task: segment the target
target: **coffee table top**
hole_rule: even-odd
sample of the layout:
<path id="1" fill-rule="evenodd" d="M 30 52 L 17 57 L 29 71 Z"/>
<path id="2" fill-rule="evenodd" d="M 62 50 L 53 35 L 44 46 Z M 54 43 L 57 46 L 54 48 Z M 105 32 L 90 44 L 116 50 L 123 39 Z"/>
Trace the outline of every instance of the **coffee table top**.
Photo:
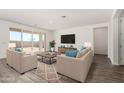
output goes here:
<path id="1" fill-rule="evenodd" d="M 39 56 L 50 58 L 56 57 L 56 53 L 52 52 L 43 52 L 36 54 Z"/>

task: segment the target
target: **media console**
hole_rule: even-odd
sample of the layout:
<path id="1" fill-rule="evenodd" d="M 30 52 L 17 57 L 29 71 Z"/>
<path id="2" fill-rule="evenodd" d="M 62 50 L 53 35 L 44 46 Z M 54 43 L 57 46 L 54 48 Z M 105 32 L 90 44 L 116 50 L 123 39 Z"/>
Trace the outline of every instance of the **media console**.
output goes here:
<path id="1" fill-rule="evenodd" d="M 73 50 L 77 50 L 77 48 L 65 47 L 58 47 L 58 51 L 59 53 L 63 53 L 63 55 L 66 51 Z"/>

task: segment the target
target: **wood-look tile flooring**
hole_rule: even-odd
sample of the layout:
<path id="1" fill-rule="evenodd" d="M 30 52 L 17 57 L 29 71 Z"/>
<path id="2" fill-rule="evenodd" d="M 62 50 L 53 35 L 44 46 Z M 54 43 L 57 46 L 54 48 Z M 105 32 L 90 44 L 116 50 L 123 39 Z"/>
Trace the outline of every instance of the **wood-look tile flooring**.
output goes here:
<path id="1" fill-rule="evenodd" d="M 113 66 L 110 61 L 107 57 L 108 56 L 100 55 L 95 55 L 94 58 L 93 63 L 88 74 L 86 81 L 86 83 L 120 83 L 124 82 L 124 66 Z M 35 74 L 36 69 L 33 70 L 26 73 L 25 74 L 21 75 L 10 67 L 11 66 L 6 65 L 6 61 L 7 60 L 3 59 L 1 60 L 0 61 L 0 83 L 47 83 L 47 81 L 40 77 Z M 76 83 L 79 81 L 74 80 L 62 75 L 59 75 L 60 79 L 61 82 L 66 83 Z"/>
<path id="2" fill-rule="evenodd" d="M 94 60 L 89 72 L 87 77 L 86 82 L 99 83 L 120 83 L 124 82 L 124 66 L 118 66 L 112 65 L 110 61 L 107 57 L 108 56 L 102 55 L 95 55 Z"/>

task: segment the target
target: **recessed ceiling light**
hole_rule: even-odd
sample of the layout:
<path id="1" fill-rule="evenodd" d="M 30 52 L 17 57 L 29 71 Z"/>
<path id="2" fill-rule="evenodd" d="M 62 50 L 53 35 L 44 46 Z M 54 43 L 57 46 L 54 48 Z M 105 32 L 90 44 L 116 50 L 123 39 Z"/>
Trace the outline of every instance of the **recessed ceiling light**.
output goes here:
<path id="1" fill-rule="evenodd" d="M 66 18 L 66 16 L 61 16 L 62 18 Z"/>

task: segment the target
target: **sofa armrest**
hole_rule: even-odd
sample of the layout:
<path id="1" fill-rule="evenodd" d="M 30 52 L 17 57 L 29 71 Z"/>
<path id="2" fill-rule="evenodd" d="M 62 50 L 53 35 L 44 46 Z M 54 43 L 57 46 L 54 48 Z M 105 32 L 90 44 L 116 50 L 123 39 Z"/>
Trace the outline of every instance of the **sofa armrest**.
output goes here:
<path id="1" fill-rule="evenodd" d="M 37 63 L 37 56 L 35 55 L 27 55 L 23 57 L 23 62 L 28 63 L 26 62 L 33 63 Z"/>
<path id="2" fill-rule="evenodd" d="M 91 63 L 92 65 L 92 60 L 93 56 L 92 51 L 90 51 L 82 57 L 80 58 L 75 58 L 64 56 L 57 56 L 57 65 L 56 63 L 57 67 L 57 72 L 72 78 L 82 82 L 84 82 L 86 77 L 87 77 L 87 74 L 89 70 Z"/>
<path id="3" fill-rule="evenodd" d="M 77 58 L 71 57 L 58 55 L 57 58 L 57 60 L 60 60 L 64 62 L 64 61 L 68 62 L 79 62 L 83 60 L 79 58 Z M 67 61 L 67 60 L 68 60 L 69 61 Z"/>
<path id="4" fill-rule="evenodd" d="M 30 59 L 35 58 L 36 60 L 36 55 L 24 55 L 25 60 L 26 59 L 29 59 L 32 58 Z"/>
<path id="5" fill-rule="evenodd" d="M 24 69 L 25 71 L 29 69 L 32 69 L 37 67 L 37 56 L 35 55 L 27 55 L 23 57 L 22 60 L 23 60 L 21 66 L 23 67 L 23 71 Z"/>

